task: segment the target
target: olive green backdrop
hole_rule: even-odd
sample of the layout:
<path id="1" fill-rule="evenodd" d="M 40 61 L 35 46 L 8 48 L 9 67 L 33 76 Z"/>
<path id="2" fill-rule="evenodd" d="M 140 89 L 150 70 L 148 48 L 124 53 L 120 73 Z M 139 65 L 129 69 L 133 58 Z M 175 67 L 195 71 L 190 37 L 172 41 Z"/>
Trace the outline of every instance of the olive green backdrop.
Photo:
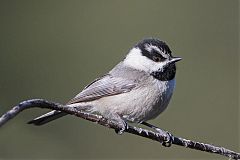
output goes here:
<path id="1" fill-rule="evenodd" d="M 133 45 L 145 37 L 156 37 L 167 42 L 172 50 L 175 56 L 180 56 L 184 59 L 177 64 L 177 84 L 175 92 L 168 109 L 151 123 L 169 131 L 175 135 L 199 141 L 221 145 L 233 150 L 240 151 L 239 145 L 238 100 L 238 55 L 239 5 L 237 0 L 116 0 L 87 0 L 83 1 L 73 0 L 21 0 L 0 0 L 0 115 L 14 105 L 24 100 L 34 98 L 44 98 L 56 102 L 65 103 L 79 92 L 86 85 L 95 78 L 105 73 L 121 60 Z M 176 146 L 169 148 L 162 147 L 159 143 L 146 139 L 128 134 L 116 135 L 114 131 L 84 120 L 71 116 L 66 117 L 41 127 L 36 127 L 25 123 L 48 110 L 32 109 L 22 113 L 0 129 L 0 159 L 167 159 L 227 159 L 220 156 L 188 149 Z"/>

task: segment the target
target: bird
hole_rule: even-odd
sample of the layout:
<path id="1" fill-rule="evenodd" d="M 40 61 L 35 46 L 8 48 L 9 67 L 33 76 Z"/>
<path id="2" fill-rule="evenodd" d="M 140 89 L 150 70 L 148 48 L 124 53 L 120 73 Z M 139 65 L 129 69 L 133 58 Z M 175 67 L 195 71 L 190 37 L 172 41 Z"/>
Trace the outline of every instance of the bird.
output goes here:
<path id="1" fill-rule="evenodd" d="M 147 123 L 147 121 L 155 118 L 167 108 L 175 88 L 176 78 L 176 62 L 180 61 L 182 58 L 173 56 L 171 51 L 167 43 L 156 38 L 147 38 L 142 40 L 133 46 L 123 60 L 117 64 L 114 68 L 104 75 L 96 79 L 88 85 L 78 94 L 67 103 L 66 106 L 75 108 L 92 113 L 97 113 L 107 118 L 117 122 L 122 128 L 120 132 L 125 130 L 128 122 L 133 123 L 141 123 L 154 128 L 154 126 Z M 39 126 L 47 123 L 63 116 L 67 115 L 66 113 L 54 110 L 32 120 L 27 123 Z"/>

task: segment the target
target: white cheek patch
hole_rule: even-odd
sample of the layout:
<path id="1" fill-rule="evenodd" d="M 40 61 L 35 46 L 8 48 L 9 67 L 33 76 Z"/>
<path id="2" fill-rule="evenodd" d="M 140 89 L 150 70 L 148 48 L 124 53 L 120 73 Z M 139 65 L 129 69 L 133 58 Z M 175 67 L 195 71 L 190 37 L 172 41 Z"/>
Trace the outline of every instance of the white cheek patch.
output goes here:
<path id="1" fill-rule="evenodd" d="M 140 49 L 138 48 L 134 48 L 130 50 L 130 51 L 126 57 L 123 63 L 124 63 L 124 65 L 131 67 L 138 70 L 144 71 L 148 73 L 151 73 L 158 70 L 163 67 L 166 63 L 167 62 L 158 63 L 160 62 L 155 62 L 145 56 L 143 56 Z"/>

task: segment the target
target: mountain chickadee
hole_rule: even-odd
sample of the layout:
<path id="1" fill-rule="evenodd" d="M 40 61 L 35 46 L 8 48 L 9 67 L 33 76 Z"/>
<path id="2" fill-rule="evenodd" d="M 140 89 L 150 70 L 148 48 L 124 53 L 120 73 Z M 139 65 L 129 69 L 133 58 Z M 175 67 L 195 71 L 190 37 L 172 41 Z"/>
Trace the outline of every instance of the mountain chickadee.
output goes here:
<path id="1" fill-rule="evenodd" d="M 143 40 L 134 46 L 129 52 L 123 61 L 118 64 L 109 72 L 103 76 L 95 80 L 83 89 L 83 90 L 65 105 L 78 108 L 81 110 L 98 113 L 109 119 L 114 120 L 119 123 L 122 128 L 121 132 L 125 130 L 127 125 L 126 121 L 129 122 L 140 123 L 156 129 L 157 128 L 145 122 L 156 117 L 166 109 L 174 90 L 175 84 L 175 79 L 176 67 L 175 62 L 181 60 L 181 58 L 172 56 L 171 51 L 166 43 L 157 39 L 149 38 Z M 29 122 L 30 124 L 41 125 L 66 115 L 66 113 L 58 111 L 51 111 Z"/>

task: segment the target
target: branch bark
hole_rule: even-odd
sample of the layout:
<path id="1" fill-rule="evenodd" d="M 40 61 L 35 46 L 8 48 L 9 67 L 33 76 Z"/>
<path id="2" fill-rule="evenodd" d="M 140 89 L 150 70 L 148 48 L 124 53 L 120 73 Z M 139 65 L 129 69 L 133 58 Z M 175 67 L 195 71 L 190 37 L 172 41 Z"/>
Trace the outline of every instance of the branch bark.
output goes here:
<path id="1" fill-rule="evenodd" d="M 105 118 L 102 116 L 84 112 L 71 107 L 68 107 L 64 105 L 58 103 L 50 102 L 46 100 L 42 99 L 30 99 L 32 100 L 28 100 L 24 101 L 17 105 L 7 112 L 0 117 L 0 127 L 1 127 L 7 122 L 11 119 L 15 117 L 17 114 L 26 109 L 35 108 L 33 107 L 42 108 L 47 108 L 49 109 L 62 111 L 67 113 L 90 121 L 95 122 L 106 127 L 111 128 L 117 130 L 121 129 L 121 126 L 120 126 L 116 123 L 115 122 Z M 209 144 L 202 143 L 174 136 L 173 141 L 172 143 L 176 145 L 183 146 L 187 148 L 189 148 L 207 152 L 221 155 L 234 159 L 240 159 L 240 153 L 235 152 L 230 150 L 223 147 L 220 147 Z M 125 133 L 126 132 L 143 137 L 162 143 L 163 141 L 167 140 L 168 137 L 164 134 L 162 134 L 148 130 L 140 128 L 134 126 L 130 126 L 126 129 Z"/>

